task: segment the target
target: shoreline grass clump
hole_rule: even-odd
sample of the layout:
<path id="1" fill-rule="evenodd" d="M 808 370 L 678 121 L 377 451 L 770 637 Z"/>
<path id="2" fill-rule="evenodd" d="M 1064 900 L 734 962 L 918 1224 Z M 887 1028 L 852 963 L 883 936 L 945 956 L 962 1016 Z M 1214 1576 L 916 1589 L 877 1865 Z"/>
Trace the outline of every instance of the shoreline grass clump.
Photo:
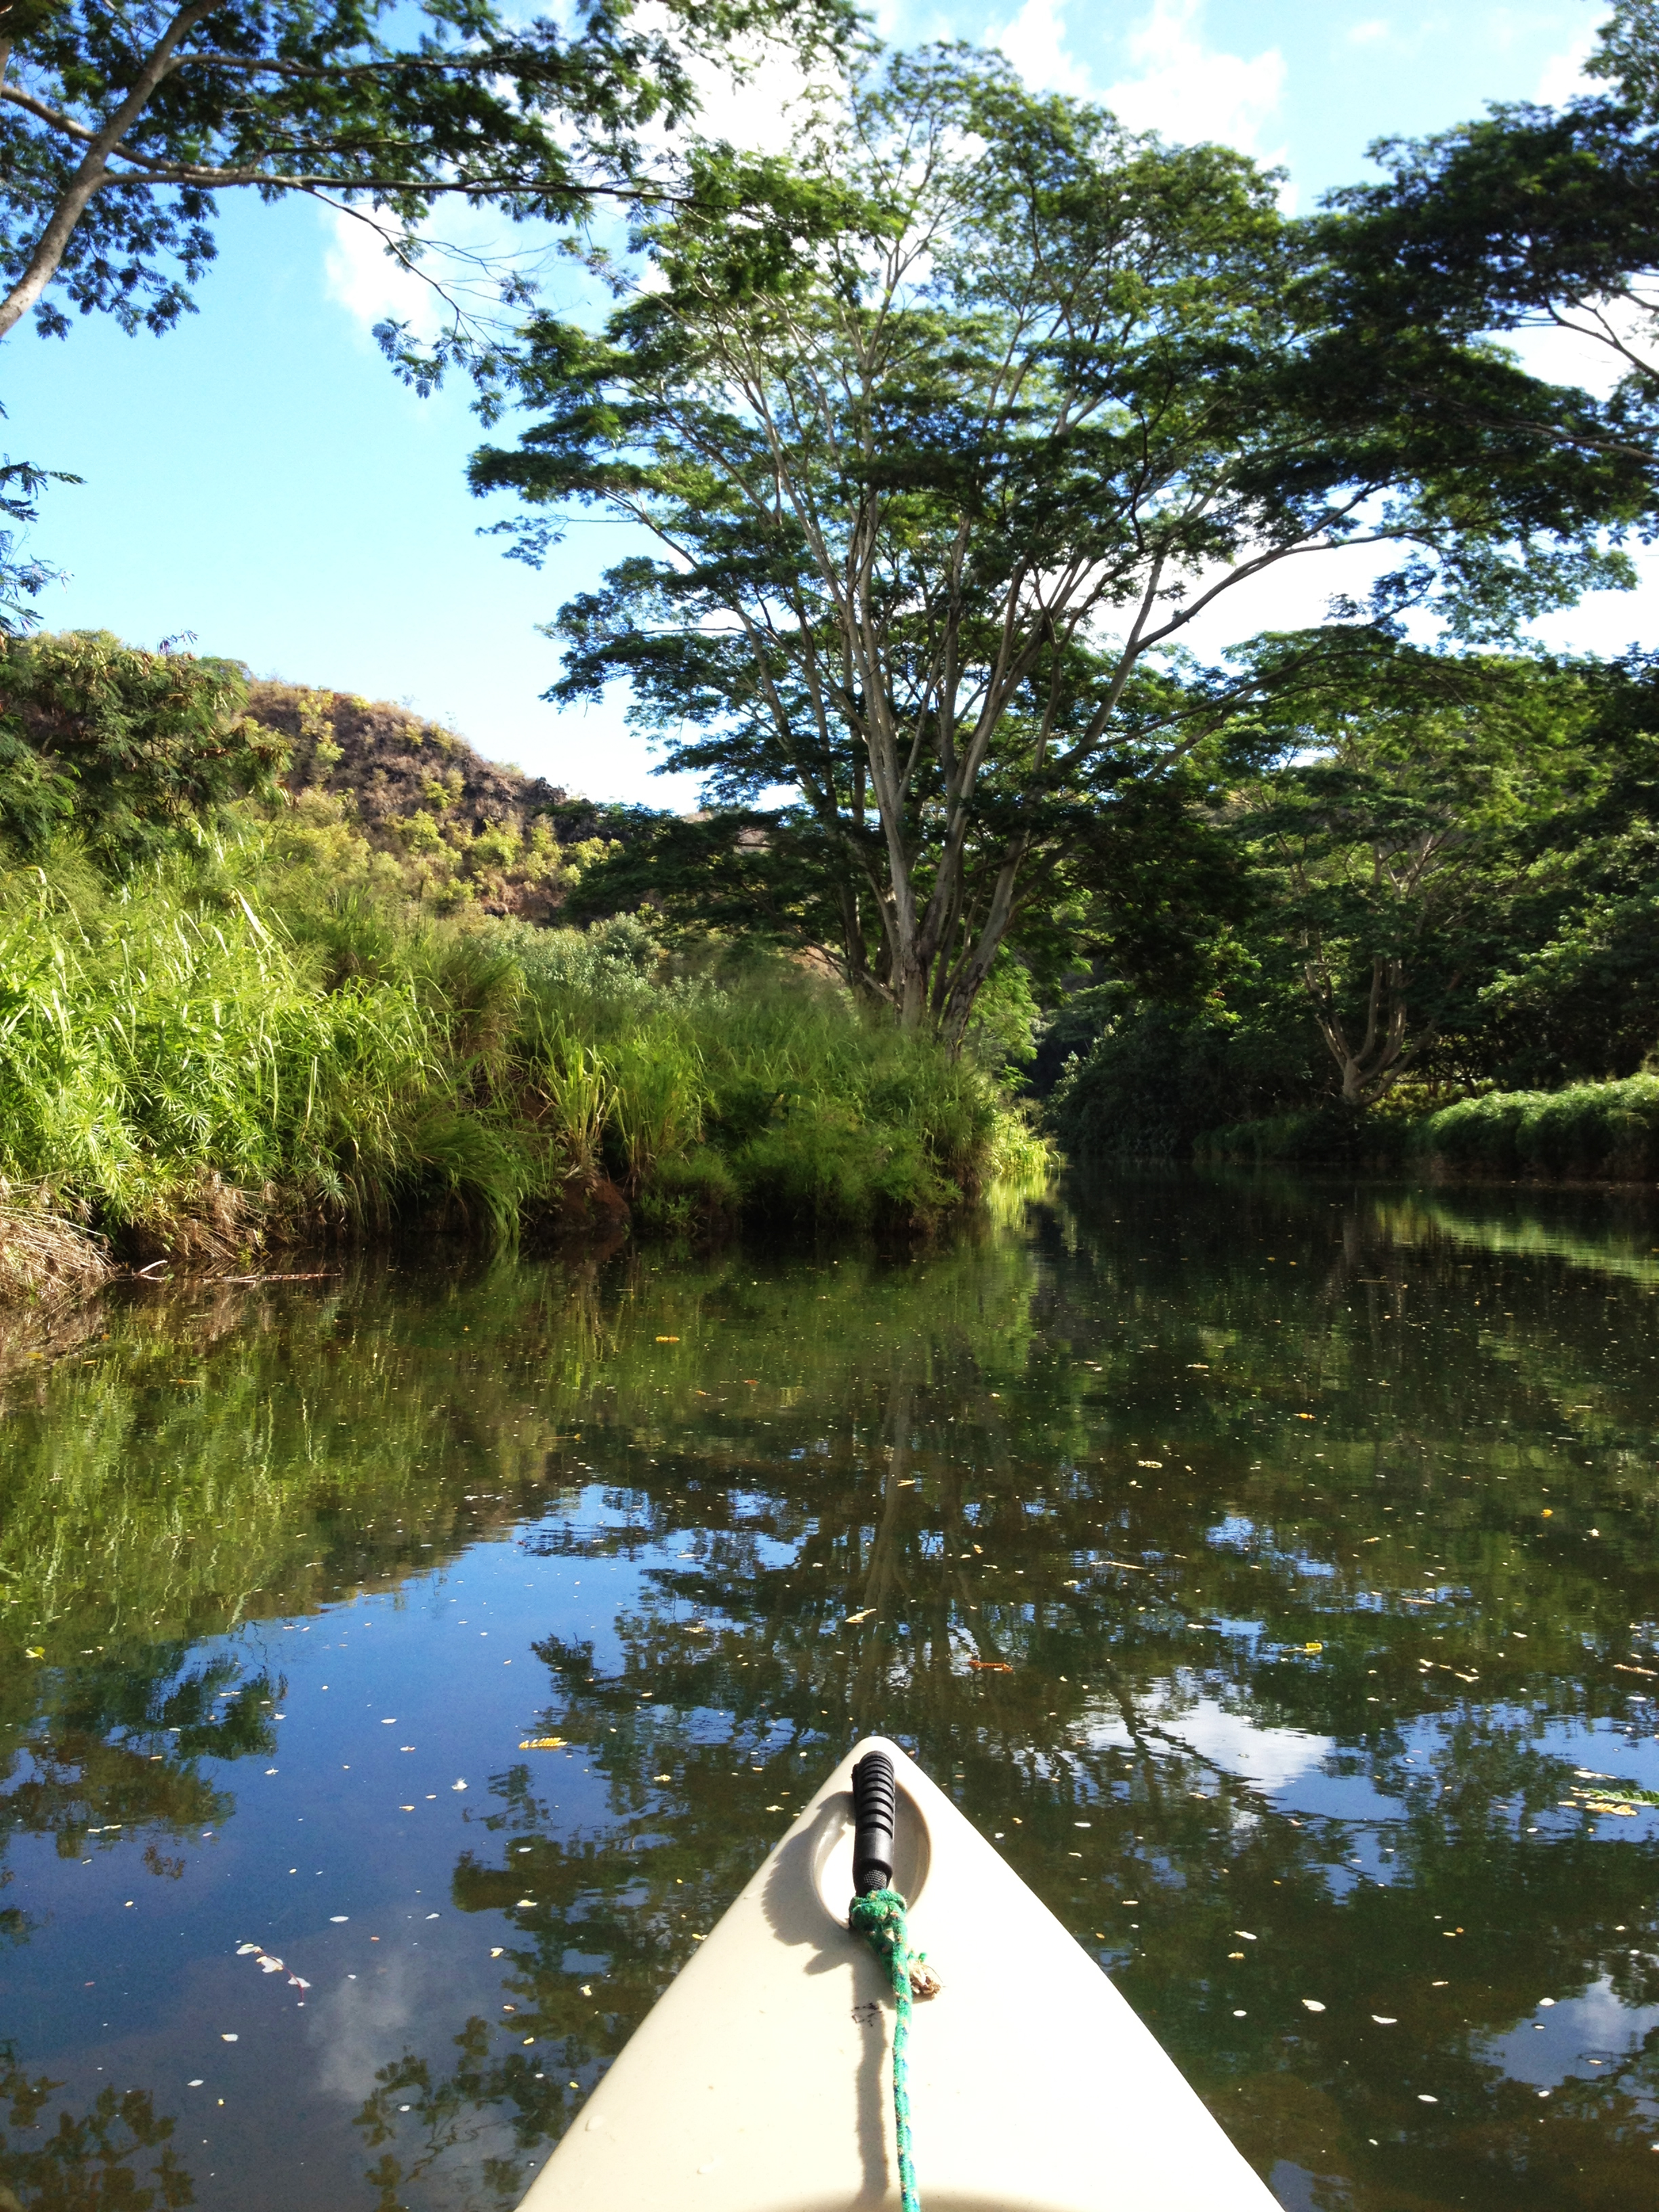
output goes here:
<path id="1" fill-rule="evenodd" d="M 465 1224 L 498 1239 L 625 1218 L 660 1234 L 704 1235 L 745 1221 L 804 1228 L 918 1231 L 933 1225 L 1030 1144 L 993 1082 L 969 1062 L 859 1015 L 842 994 L 782 959 L 670 959 L 636 919 L 575 931 L 422 915 L 376 884 L 281 860 L 280 838 L 251 823 L 240 835 L 140 862 L 110 881 L 70 847 L 0 877 L 0 1177 L 42 1194 L 31 1220 L 63 1222 L 66 1252 L 90 1253 L 89 1231 L 125 1258 L 221 1265 L 276 1240 L 383 1231 L 398 1223 Z"/>
<path id="2" fill-rule="evenodd" d="M 1626 1079 L 1572 1085 L 1557 1091 L 1493 1091 L 1464 1098 L 1429 1111 L 1355 1114 L 1336 1108 L 1249 1121 L 1206 1133 L 1194 1145 L 1194 1158 L 1215 1161 L 1285 1162 L 1534 1180 L 1650 1182 L 1659 1180 L 1659 1074 L 1643 1073 Z"/>
<path id="3" fill-rule="evenodd" d="M 1620 1080 L 1574 1085 L 1555 1091 L 1494 1092 L 1459 1101 L 1413 1123 L 1411 1150 L 1446 1168 L 1513 1176 L 1650 1182 L 1659 1176 L 1659 1075 L 1644 1073 Z"/>

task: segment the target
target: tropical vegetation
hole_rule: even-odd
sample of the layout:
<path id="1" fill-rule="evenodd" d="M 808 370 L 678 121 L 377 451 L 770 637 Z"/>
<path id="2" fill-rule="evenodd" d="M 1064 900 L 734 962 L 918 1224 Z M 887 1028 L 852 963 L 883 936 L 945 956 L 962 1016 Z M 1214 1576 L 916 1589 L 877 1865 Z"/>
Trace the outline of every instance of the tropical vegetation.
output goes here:
<path id="1" fill-rule="evenodd" d="M 183 1255 L 223 1269 L 272 1240 L 447 1220 L 503 1237 L 626 1219 L 666 1232 L 704 1232 L 750 1214 L 811 1227 L 925 1227 L 1033 1143 L 977 1061 L 864 1020 L 830 985 L 788 963 L 728 944 L 671 957 L 638 918 L 575 931 L 487 913 L 464 874 L 432 883 L 430 852 L 371 842 L 346 794 L 313 781 L 290 793 L 282 736 L 246 712 L 246 682 L 234 666 L 82 635 L 10 641 L 0 666 L 0 1249 L 15 1282 L 33 1289 L 96 1274 L 100 1237 L 135 1261 Z M 528 841 L 545 890 L 576 875 L 592 839 L 562 847 L 544 820 Z M 501 855 L 530 865 L 511 823 L 494 831 Z M 458 860 L 471 865 L 487 833 L 468 831 Z"/>
<path id="2" fill-rule="evenodd" d="M 959 46 L 886 54 L 830 0 L 586 9 L 573 32 L 446 4 L 418 12 L 193 4 L 123 19 L 16 4 L 1 23 L 0 335 L 26 313 L 61 335 L 66 303 L 165 331 L 211 254 L 212 191 L 331 197 L 375 222 L 412 266 L 440 202 L 570 224 L 614 202 L 627 220 L 580 247 L 611 310 L 552 314 L 515 264 L 487 327 L 459 303 L 436 347 L 382 333 L 400 373 L 424 387 L 464 360 L 487 422 L 519 421 L 472 459 L 473 489 L 517 502 L 496 526 L 529 562 L 583 508 L 627 520 L 643 544 L 552 617 L 560 703 L 621 684 L 666 764 L 704 777 L 697 815 L 596 807 L 488 762 L 422 717 L 99 634 L 31 637 L 29 602 L 48 572 L 22 546 L 48 471 L 0 464 L 0 1239 L 16 1283 L 89 1279 L 106 1252 L 243 1255 L 271 1238 L 451 1220 L 505 1237 L 619 1214 L 678 1234 L 738 1219 L 924 1225 L 1033 1145 L 1006 1092 L 1029 1079 L 1068 1146 L 1168 1151 L 1263 1122 L 1234 1146 L 1376 1155 L 1431 1124 L 1450 1158 L 1543 1162 L 1565 1116 L 1575 1160 L 1644 1160 L 1627 1107 L 1502 1107 L 1499 1099 L 1639 1079 L 1659 1037 L 1654 661 L 1547 656 L 1528 626 L 1589 588 L 1632 581 L 1628 544 L 1659 526 L 1653 329 L 1655 79 L 1652 0 L 1620 0 L 1591 64 L 1604 91 L 1379 149 L 1380 179 L 1291 216 L 1271 175 L 1237 152 L 1138 136 L 1087 101 L 1030 94 L 1005 60 Z M 779 38 L 811 54 L 787 158 L 678 135 L 708 54 L 751 58 Z M 1198 658 L 1198 620 L 1310 554 L 1352 580 L 1320 623 Z M 1540 320 L 1601 340 L 1613 362 L 1607 391 L 1549 382 L 1499 341 Z"/>

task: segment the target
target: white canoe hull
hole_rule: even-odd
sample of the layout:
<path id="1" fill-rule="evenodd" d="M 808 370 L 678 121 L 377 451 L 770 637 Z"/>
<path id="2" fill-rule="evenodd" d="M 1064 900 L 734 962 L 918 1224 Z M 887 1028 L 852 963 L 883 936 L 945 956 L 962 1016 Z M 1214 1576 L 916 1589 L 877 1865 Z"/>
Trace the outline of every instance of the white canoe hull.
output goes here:
<path id="1" fill-rule="evenodd" d="M 872 1747 L 892 1759 L 901 1793 L 894 1884 L 910 1901 L 910 1936 L 941 1979 L 941 1994 L 915 2008 L 909 2052 L 914 2154 L 923 2212 L 1276 2212 L 1275 2201 L 1106 1975 L 944 1794 L 892 1743 L 871 1738 L 848 1754 L 641 2024 L 522 2201 L 528 2212 L 837 2212 L 899 2206 L 890 2074 L 893 2003 L 881 1966 L 845 1923 L 852 1887 L 851 1768 Z"/>

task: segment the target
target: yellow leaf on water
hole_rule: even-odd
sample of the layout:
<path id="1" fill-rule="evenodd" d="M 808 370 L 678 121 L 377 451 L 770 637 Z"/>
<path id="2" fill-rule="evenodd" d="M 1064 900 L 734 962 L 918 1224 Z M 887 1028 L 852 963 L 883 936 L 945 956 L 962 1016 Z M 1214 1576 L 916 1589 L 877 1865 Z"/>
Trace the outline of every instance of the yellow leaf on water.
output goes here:
<path id="1" fill-rule="evenodd" d="M 677 1343 L 681 1340 L 679 1335 L 657 1335 L 654 1340 L 659 1343 Z"/>
<path id="2" fill-rule="evenodd" d="M 518 1747 L 521 1749 L 549 1750 L 566 1747 L 566 1740 L 557 1735 L 550 1735 L 538 1738 L 522 1740 Z"/>

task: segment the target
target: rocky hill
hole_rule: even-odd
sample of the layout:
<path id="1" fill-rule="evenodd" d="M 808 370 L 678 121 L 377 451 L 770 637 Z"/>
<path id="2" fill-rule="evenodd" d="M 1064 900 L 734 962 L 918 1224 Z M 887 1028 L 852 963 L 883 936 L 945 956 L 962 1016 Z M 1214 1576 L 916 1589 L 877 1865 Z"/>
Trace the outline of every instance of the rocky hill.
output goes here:
<path id="1" fill-rule="evenodd" d="M 652 817 L 644 810 L 595 804 L 514 768 L 489 762 L 453 731 L 399 707 L 343 693 L 270 682 L 252 684 L 248 708 L 261 723 L 283 734 L 293 750 L 287 786 L 298 805 L 345 814 L 376 849 L 395 856 L 416 895 L 444 909 L 475 903 L 485 911 L 544 920 L 556 910 L 584 868 L 617 844 L 631 842 Z"/>

